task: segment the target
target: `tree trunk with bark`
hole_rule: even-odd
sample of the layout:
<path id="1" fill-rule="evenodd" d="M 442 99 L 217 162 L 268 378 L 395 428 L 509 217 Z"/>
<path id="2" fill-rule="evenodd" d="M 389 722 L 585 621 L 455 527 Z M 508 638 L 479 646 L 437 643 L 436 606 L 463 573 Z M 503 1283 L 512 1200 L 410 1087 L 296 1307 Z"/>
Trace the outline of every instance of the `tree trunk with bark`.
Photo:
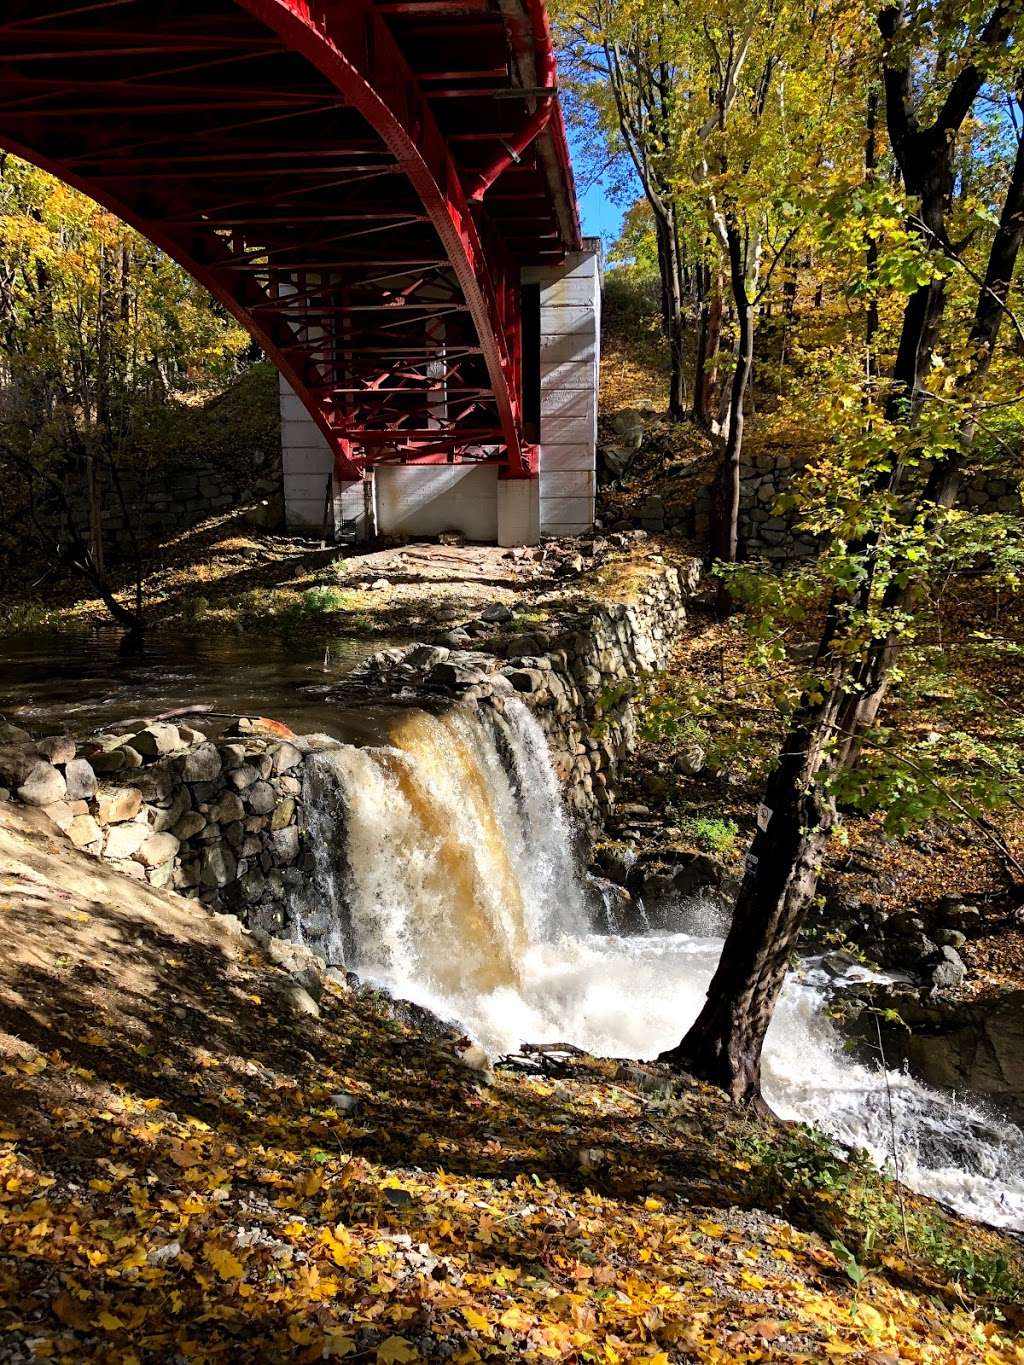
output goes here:
<path id="1" fill-rule="evenodd" d="M 709 267 L 701 267 L 701 294 L 699 310 L 697 343 L 695 357 L 692 414 L 694 421 L 705 430 L 710 430 L 717 404 L 716 398 L 718 363 L 724 307 L 723 296 L 723 282 L 719 271 L 713 275 Z"/>
<path id="2" fill-rule="evenodd" d="M 682 421 L 687 413 L 685 359 L 686 325 L 685 321 L 683 265 L 674 213 L 670 208 L 654 212 L 661 284 L 663 329 L 669 347 L 670 369 L 668 413 L 670 420 Z"/>
<path id="3" fill-rule="evenodd" d="M 713 496 L 712 532 L 710 550 L 713 559 L 726 563 L 736 563 L 739 547 L 739 524 L 741 493 L 741 464 L 744 430 L 744 408 L 753 365 L 755 329 L 755 305 L 750 296 L 751 267 L 756 273 L 751 244 L 737 222 L 731 218 L 726 226 L 731 288 L 738 332 L 734 369 L 730 386 L 724 438 Z M 719 595 L 719 607 L 724 611 L 730 608 L 727 587 L 723 582 Z"/>

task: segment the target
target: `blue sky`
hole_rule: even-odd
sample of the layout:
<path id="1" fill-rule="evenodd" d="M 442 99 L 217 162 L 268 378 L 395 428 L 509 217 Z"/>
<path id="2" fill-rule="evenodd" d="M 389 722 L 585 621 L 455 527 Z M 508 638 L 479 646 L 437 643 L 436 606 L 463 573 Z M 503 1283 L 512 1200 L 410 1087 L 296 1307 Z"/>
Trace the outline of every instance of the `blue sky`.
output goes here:
<path id="1" fill-rule="evenodd" d="M 601 237 L 606 251 L 618 235 L 625 211 L 611 200 L 605 187 L 599 184 L 591 187 L 581 194 L 579 201 L 584 235 Z"/>
<path id="2" fill-rule="evenodd" d="M 580 130 L 570 127 L 568 131 L 569 144 L 576 170 L 577 186 L 584 235 L 602 237 L 606 253 L 619 232 L 624 214 L 624 207 L 612 199 L 609 185 L 605 180 L 591 185 L 589 175 L 585 176 L 582 169 L 587 161 L 580 144 Z"/>

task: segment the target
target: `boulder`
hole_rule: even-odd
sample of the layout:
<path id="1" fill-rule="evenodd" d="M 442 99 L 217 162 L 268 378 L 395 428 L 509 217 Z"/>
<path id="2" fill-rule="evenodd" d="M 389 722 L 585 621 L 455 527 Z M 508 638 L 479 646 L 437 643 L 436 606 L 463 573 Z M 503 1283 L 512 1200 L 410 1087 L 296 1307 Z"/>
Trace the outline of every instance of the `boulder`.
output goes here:
<path id="1" fill-rule="evenodd" d="M 615 413 L 611 419 L 611 426 L 615 433 L 626 446 L 635 449 L 642 445 L 644 437 L 644 424 L 641 414 L 634 408 L 624 408 Z"/>
<path id="2" fill-rule="evenodd" d="M 151 832 L 147 824 L 132 822 L 113 825 L 108 830 L 104 846 L 104 857 L 113 860 L 129 860 L 134 858 L 144 844 L 151 836 Z"/>
<path id="3" fill-rule="evenodd" d="M 213 743 L 206 741 L 184 755 L 180 761 L 180 772 L 183 780 L 190 783 L 212 781 L 220 775 L 222 768 L 222 757 Z"/>
<path id="4" fill-rule="evenodd" d="M 946 945 L 941 947 L 927 957 L 922 964 L 927 978 L 935 990 L 949 990 L 958 988 L 967 977 L 967 969 L 961 957 L 954 947 Z"/>
<path id="5" fill-rule="evenodd" d="M 295 982 L 290 982 L 282 990 L 281 997 L 287 1007 L 296 1015 L 320 1018 L 320 1007 L 304 987 Z"/>
<path id="6" fill-rule="evenodd" d="M 189 745 L 196 745 L 204 743 L 207 737 L 204 733 L 188 725 L 179 722 L 178 726 L 179 734 L 183 742 Z"/>
<path id="7" fill-rule="evenodd" d="M 302 755 L 299 749 L 289 743 L 283 743 L 269 751 L 273 764 L 273 773 L 278 774 L 286 772 L 302 763 Z"/>
<path id="8" fill-rule="evenodd" d="M 134 819 L 142 807 L 142 794 L 136 787 L 118 787 L 99 792 L 96 799 L 96 819 L 100 825 L 112 825 Z"/>
<path id="9" fill-rule="evenodd" d="M 44 759 L 38 759 L 16 789 L 19 799 L 26 804 L 34 806 L 46 806 L 63 799 L 67 793 L 66 783 L 63 775 L 50 763 Z"/>
<path id="10" fill-rule="evenodd" d="M 174 877 L 175 860 L 171 859 L 147 871 L 147 879 L 151 885 L 158 888 L 172 885 Z"/>
<path id="11" fill-rule="evenodd" d="M 245 795 L 245 804 L 253 815 L 263 815 L 268 814 L 273 810 L 276 803 L 276 794 L 268 782 L 258 781 L 247 789 Z"/>
<path id="12" fill-rule="evenodd" d="M 925 925 L 923 919 L 912 911 L 906 910 L 889 916 L 885 923 L 886 936 L 907 939 L 913 939 L 925 934 Z"/>
<path id="13" fill-rule="evenodd" d="M 69 799 L 87 799 L 95 795 L 97 788 L 96 774 L 91 764 L 85 758 L 74 758 L 65 765 L 65 778 Z"/>
<path id="14" fill-rule="evenodd" d="M 249 903 L 255 903 L 262 897 L 266 884 L 266 880 L 262 872 L 257 868 L 249 871 L 240 879 L 239 886 L 242 898 Z"/>
<path id="15" fill-rule="evenodd" d="M 291 971 L 292 980 L 309 994 L 311 998 L 318 1001 L 322 998 L 324 991 L 324 984 L 322 975 L 316 964 L 310 961 L 304 965 L 298 966 Z"/>
<path id="16" fill-rule="evenodd" d="M 11 744 L 17 745 L 31 743 L 32 737 L 29 731 L 21 727 L 6 721 L 0 721 L 0 746 Z"/>
<path id="17" fill-rule="evenodd" d="M 180 847 L 178 839 L 171 833 L 161 832 L 151 833 L 134 855 L 137 861 L 149 868 L 155 868 L 173 859 Z"/>
<path id="18" fill-rule="evenodd" d="M 91 815 L 86 814 L 74 817 L 67 831 L 67 835 L 76 848 L 85 848 L 100 841 L 102 837 L 102 830 Z"/>
<path id="19" fill-rule="evenodd" d="M 64 832 L 68 831 L 76 813 L 67 801 L 62 800 L 43 807 L 43 811 L 52 822 Z"/>
<path id="20" fill-rule="evenodd" d="M 876 1041 L 876 1020 L 880 1019 L 886 1056 L 890 1066 L 906 1062 L 913 1074 L 930 1084 L 960 1093 L 974 1092 L 998 1103 L 1019 1124 L 1024 1118 L 1024 989 L 989 990 L 967 1001 L 950 1001 L 937 997 L 924 1000 L 899 998 L 892 987 L 880 987 L 868 993 L 873 1010 L 863 1012 L 852 1026 L 871 1051 Z M 892 1008 L 899 1016 L 899 1022 L 886 1021 L 886 1011 Z"/>
<path id="21" fill-rule="evenodd" d="M 125 749 L 120 747 L 92 754 L 90 761 L 95 772 L 105 776 L 113 775 L 129 767 Z"/>
<path id="22" fill-rule="evenodd" d="M 949 947 L 958 950 L 967 943 L 966 935 L 957 930 L 949 929 L 940 929 L 936 935 L 936 940 L 940 946 Z"/>
<path id="23" fill-rule="evenodd" d="M 632 897 L 624 887 L 601 876 L 587 875 L 586 886 L 590 894 L 595 929 L 608 934 L 627 934 L 641 931 L 646 925 Z"/>
<path id="24" fill-rule="evenodd" d="M 706 751 L 699 745 L 695 743 L 686 746 L 677 754 L 674 763 L 675 770 L 684 776 L 691 777 L 698 775 L 705 768 L 707 761 Z"/>
<path id="25" fill-rule="evenodd" d="M 179 785 L 175 777 L 164 764 L 139 771 L 132 777 L 132 783 L 142 794 L 145 800 L 155 805 L 166 806 L 170 804 Z"/>
<path id="26" fill-rule="evenodd" d="M 944 908 L 940 913 L 943 926 L 950 930 L 962 933 L 966 936 L 978 935 L 983 927 L 981 914 L 978 909 L 960 904 L 956 904 Z"/>
<path id="27" fill-rule="evenodd" d="M 177 752 L 182 746 L 182 740 L 177 727 L 167 722 L 154 722 L 134 734 L 131 740 L 132 747 L 142 756 L 151 760 Z"/>
<path id="28" fill-rule="evenodd" d="M 285 863 L 292 862 L 299 854 L 299 836 L 298 829 L 292 824 L 274 832 L 271 837 L 274 856 L 278 862 Z"/>
<path id="29" fill-rule="evenodd" d="M 41 757 L 32 744 L 7 744 L 0 747 L 0 780 L 10 787 L 16 787 L 25 780 L 36 765 L 41 761 Z"/>
<path id="30" fill-rule="evenodd" d="M 241 800 L 236 793 L 225 791 L 209 809 L 209 818 L 212 823 L 227 824 L 244 819 L 245 811 Z"/>
<path id="31" fill-rule="evenodd" d="M 243 763 L 227 772 L 227 781 L 237 790 L 243 790 L 253 785 L 259 777 L 258 771 L 255 766 L 250 763 Z"/>
<path id="32" fill-rule="evenodd" d="M 419 669 L 427 670 L 447 658 L 448 649 L 444 647 L 420 644 L 413 647 L 406 657 L 406 662 Z"/>
<path id="33" fill-rule="evenodd" d="M 276 832 L 283 829 L 292 822 L 295 812 L 295 800 L 291 797 L 285 797 L 278 803 L 274 809 L 270 824 L 271 831 Z"/>
<path id="34" fill-rule="evenodd" d="M 224 769 L 229 770 L 239 767 L 245 762 L 246 756 L 243 744 L 230 743 L 220 745 L 219 751 Z"/>
<path id="35" fill-rule="evenodd" d="M 495 602 L 488 605 L 480 614 L 480 620 L 489 623 L 504 623 L 512 620 L 514 615 L 513 611 L 507 604 L 500 602 Z"/>
<path id="36" fill-rule="evenodd" d="M 191 807 L 191 799 L 188 788 L 183 785 L 177 788 L 168 807 L 154 807 L 150 808 L 151 826 L 155 832 L 159 833 L 171 830 L 178 821 Z"/>
<path id="37" fill-rule="evenodd" d="M 75 758 L 75 742 L 71 737 L 63 735 L 46 736 L 36 742 L 36 750 L 52 764 L 62 766 L 67 764 Z"/>
<path id="38" fill-rule="evenodd" d="M 243 845 L 245 836 L 243 822 L 239 819 L 222 826 L 222 834 L 224 839 L 235 852 L 239 853 Z"/>
<path id="39" fill-rule="evenodd" d="M 204 848 L 201 862 L 200 881 L 204 887 L 217 888 L 225 886 L 235 878 L 237 867 L 235 855 L 229 847 L 222 843 L 209 844 Z"/>
<path id="40" fill-rule="evenodd" d="M 172 827 L 171 834 L 182 843 L 188 839 L 193 838 L 199 831 L 206 829 L 206 816 L 201 814 L 197 811 L 186 811 L 180 820 Z"/>

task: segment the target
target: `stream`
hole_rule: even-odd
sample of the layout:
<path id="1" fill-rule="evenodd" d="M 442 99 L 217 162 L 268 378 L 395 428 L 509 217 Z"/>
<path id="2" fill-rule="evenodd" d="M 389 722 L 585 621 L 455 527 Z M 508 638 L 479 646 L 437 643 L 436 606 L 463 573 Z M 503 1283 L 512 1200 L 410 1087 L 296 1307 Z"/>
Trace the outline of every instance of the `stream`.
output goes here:
<path id="1" fill-rule="evenodd" d="M 180 707 L 212 702 L 219 712 L 273 717 L 300 733 L 320 732 L 347 737 L 350 718 L 334 703 L 324 701 L 324 695 L 364 659 L 391 642 L 377 638 L 361 641 L 344 636 L 328 642 L 231 632 L 151 633 L 137 651 L 125 652 L 126 637 L 113 627 L 80 632 L 41 631 L 5 638 L 0 645 L 0 716 L 38 735 L 66 731 L 80 736 Z M 215 733 L 217 726 L 196 717 L 197 722 Z"/>
<path id="2" fill-rule="evenodd" d="M 571 833 L 540 725 L 522 704 L 513 700 L 499 714 L 455 707 L 441 716 L 408 710 L 392 723 L 384 746 L 343 747 L 317 756 L 308 818 L 318 856 L 306 913 L 299 916 L 304 940 L 329 959 L 350 965 L 362 976 L 461 1024 L 493 1055 L 517 1050 L 524 1043 L 568 1041 L 598 1055 L 651 1059 L 678 1041 L 697 1014 L 721 951 L 726 926 L 721 913 L 699 899 L 678 902 L 674 932 L 631 935 L 598 934 L 571 852 Z M 850 1147 L 862 1148 L 879 1168 L 892 1167 L 894 1145 L 905 1184 L 991 1225 L 1024 1230 L 1024 1132 L 977 1101 L 933 1090 L 903 1072 L 865 1065 L 848 1052 L 826 1009 L 833 994 L 874 974 L 852 964 L 838 979 L 812 958 L 790 973 L 767 1036 L 763 1059 L 764 1095 L 779 1117 L 808 1123 Z"/>

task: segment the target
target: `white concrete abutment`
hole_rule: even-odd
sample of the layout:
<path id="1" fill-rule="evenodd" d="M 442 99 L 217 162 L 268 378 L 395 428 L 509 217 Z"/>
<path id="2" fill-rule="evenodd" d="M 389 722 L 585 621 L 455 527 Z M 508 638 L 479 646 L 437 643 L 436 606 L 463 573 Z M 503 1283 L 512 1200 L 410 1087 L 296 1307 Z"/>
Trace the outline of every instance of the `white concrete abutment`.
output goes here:
<path id="1" fill-rule="evenodd" d="M 327 441 L 283 378 L 280 386 L 283 486 L 287 529 L 358 544 L 377 534 L 433 535 L 456 530 L 471 540 L 511 546 L 537 543 L 540 537 L 582 534 L 592 529 L 595 513 L 597 413 L 601 295 L 600 247 L 596 239 L 586 239 L 585 248 L 558 266 L 525 268 L 522 274 L 524 308 L 539 308 L 539 346 L 523 358 L 527 385 L 533 385 L 534 422 L 539 425 L 539 476 L 529 480 L 499 480 L 497 468 L 486 465 L 378 465 L 361 480 L 341 482 L 333 476 L 333 459 Z"/>

